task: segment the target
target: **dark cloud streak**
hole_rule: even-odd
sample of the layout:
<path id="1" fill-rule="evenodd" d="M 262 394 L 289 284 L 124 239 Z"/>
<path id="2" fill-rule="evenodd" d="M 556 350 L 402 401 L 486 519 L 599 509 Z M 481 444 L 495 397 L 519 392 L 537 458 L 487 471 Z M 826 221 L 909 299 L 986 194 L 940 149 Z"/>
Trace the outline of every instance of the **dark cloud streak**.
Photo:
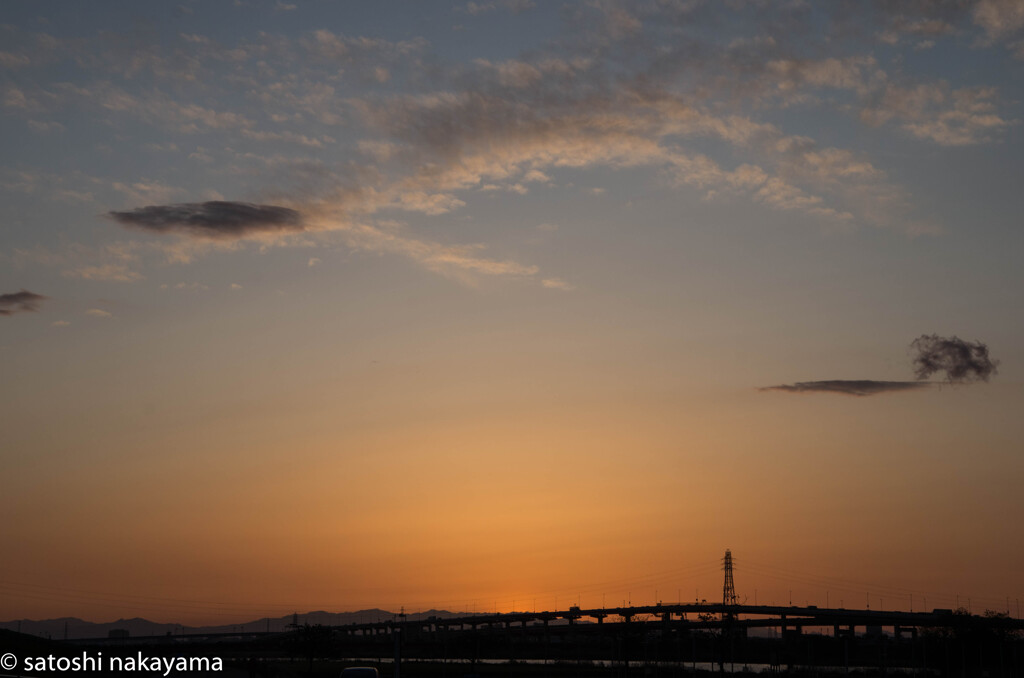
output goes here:
<path id="1" fill-rule="evenodd" d="M 804 393 L 827 392 L 862 397 L 888 392 L 919 390 L 930 386 L 931 382 L 910 381 L 841 380 L 827 380 L 823 381 L 802 382 L 758 388 L 762 391 L 780 391 L 794 393 Z"/>
<path id="2" fill-rule="evenodd" d="M 9 316 L 19 312 L 33 312 L 38 310 L 39 303 L 49 298 L 23 289 L 18 292 L 4 294 L 0 295 L 0 316 Z"/>
<path id="3" fill-rule="evenodd" d="M 801 382 L 759 388 L 760 391 L 779 391 L 793 393 L 808 393 L 823 392 L 857 396 L 868 396 L 886 392 L 920 390 L 941 382 L 925 381 L 937 372 L 945 372 L 947 383 L 953 384 L 987 380 L 996 373 L 997 361 L 990 358 L 987 345 L 979 341 L 973 343 L 962 340 L 955 336 L 947 338 L 933 334 L 920 336 L 909 345 L 916 353 L 913 362 L 917 381 L 833 380 Z"/>
<path id="4" fill-rule="evenodd" d="M 123 212 L 111 211 L 107 216 L 124 225 L 162 234 L 175 233 L 203 238 L 234 239 L 262 233 L 291 233 L 304 231 L 305 227 L 300 213 L 292 209 L 280 206 L 228 201 L 209 201 L 202 203 L 190 203 L 146 206 Z"/>

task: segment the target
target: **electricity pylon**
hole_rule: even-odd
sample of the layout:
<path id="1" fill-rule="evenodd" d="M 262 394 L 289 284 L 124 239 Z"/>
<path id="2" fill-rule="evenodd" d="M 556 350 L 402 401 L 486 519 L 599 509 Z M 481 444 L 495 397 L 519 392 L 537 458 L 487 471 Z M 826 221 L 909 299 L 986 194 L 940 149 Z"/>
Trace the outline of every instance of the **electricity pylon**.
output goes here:
<path id="1" fill-rule="evenodd" d="M 727 548 L 723 561 L 724 578 L 723 593 L 723 605 L 728 606 L 736 606 L 738 602 L 734 584 L 733 571 L 733 563 L 731 551 Z"/>

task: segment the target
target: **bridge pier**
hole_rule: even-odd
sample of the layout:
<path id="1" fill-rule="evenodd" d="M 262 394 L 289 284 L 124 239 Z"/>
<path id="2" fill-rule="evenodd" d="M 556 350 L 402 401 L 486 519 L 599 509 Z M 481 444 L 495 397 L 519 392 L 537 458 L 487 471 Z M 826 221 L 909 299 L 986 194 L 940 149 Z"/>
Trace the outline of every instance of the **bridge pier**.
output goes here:
<path id="1" fill-rule="evenodd" d="M 848 637 L 852 638 L 855 637 L 855 626 L 851 624 L 846 626 L 839 624 L 835 624 L 833 628 L 833 634 L 835 638 L 844 637 Z"/>
<path id="2" fill-rule="evenodd" d="M 894 633 L 894 637 L 896 640 L 900 640 L 904 633 L 909 633 L 912 640 L 916 640 L 918 630 L 916 626 L 904 627 L 897 624 L 893 626 Z"/>

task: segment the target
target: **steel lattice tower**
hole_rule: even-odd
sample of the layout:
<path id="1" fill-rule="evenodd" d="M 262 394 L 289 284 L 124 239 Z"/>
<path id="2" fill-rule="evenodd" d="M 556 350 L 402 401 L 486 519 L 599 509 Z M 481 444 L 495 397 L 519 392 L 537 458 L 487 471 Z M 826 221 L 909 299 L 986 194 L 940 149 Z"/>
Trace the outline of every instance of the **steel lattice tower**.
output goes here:
<path id="1" fill-rule="evenodd" d="M 733 563 L 731 551 L 727 548 L 723 561 L 724 578 L 723 593 L 723 605 L 737 605 L 738 602 L 734 584 L 733 571 Z"/>

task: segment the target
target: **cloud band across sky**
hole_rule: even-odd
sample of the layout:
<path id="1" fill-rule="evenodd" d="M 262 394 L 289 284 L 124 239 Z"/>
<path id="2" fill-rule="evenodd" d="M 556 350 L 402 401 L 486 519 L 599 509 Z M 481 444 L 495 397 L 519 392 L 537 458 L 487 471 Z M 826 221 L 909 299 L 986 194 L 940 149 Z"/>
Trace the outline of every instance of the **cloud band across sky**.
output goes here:
<path id="1" fill-rule="evenodd" d="M 859 125 L 909 141 L 949 147 L 999 142 L 1017 122 L 999 83 L 910 73 L 877 46 L 953 49 L 949 35 L 974 35 L 974 45 L 1013 49 L 1024 24 L 1014 2 L 983 0 L 955 5 L 872 6 L 856 13 L 798 3 L 776 9 L 767 22 L 756 7 L 715 3 L 571 2 L 561 11 L 568 33 L 519 52 L 482 53 L 470 61 L 450 64 L 431 46 L 452 37 L 335 34 L 315 21 L 298 33 L 276 30 L 225 42 L 200 32 L 178 31 L 167 40 L 129 50 L 101 36 L 80 40 L 10 28 L 0 67 L 27 74 L 44 64 L 67 66 L 75 76 L 42 70 L 5 92 L 1 108 L 41 136 L 67 133 L 69 112 L 109 128 L 136 122 L 160 134 L 139 147 L 142 156 L 182 157 L 162 179 L 17 171 L 1 181 L 20 193 L 40 193 L 51 183 L 58 200 L 99 204 L 108 217 L 137 231 L 184 236 L 168 258 L 180 264 L 243 239 L 259 239 L 264 246 L 302 242 L 334 246 L 337 240 L 305 238 L 307 232 L 338 231 L 361 250 L 400 252 L 434 271 L 462 279 L 482 274 L 538 279 L 547 288 L 570 289 L 560 278 L 535 275 L 539 265 L 510 260 L 523 254 L 465 255 L 492 246 L 487 226 L 466 245 L 449 222 L 436 229 L 428 219 L 460 210 L 468 223 L 503 192 L 519 196 L 573 186 L 588 169 L 654 173 L 663 186 L 706 202 L 752 204 L 833 228 L 884 227 L 915 236 L 945 230 L 914 206 L 918 202 L 890 171 L 841 134 L 814 138 L 775 112 L 808 107 L 844 126 Z M 64 273 L 70 277 L 128 283 L 147 279 L 141 246 L 132 260 L 64 251 L 48 260 L 77 259 Z M 546 7 L 530 0 L 470 2 L 452 14 L 459 22 L 494 13 L 542 13 Z M 711 40 L 709 30 L 754 20 L 758 29 Z M 272 195 L 285 206 L 223 200 L 233 195 Z M 413 220 L 398 235 L 386 225 L 396 211 Z M 232 187 L 232 177 L 247 177 L 249 188 Z M 852 43 L 837 50 L 838 35 Z"/>

